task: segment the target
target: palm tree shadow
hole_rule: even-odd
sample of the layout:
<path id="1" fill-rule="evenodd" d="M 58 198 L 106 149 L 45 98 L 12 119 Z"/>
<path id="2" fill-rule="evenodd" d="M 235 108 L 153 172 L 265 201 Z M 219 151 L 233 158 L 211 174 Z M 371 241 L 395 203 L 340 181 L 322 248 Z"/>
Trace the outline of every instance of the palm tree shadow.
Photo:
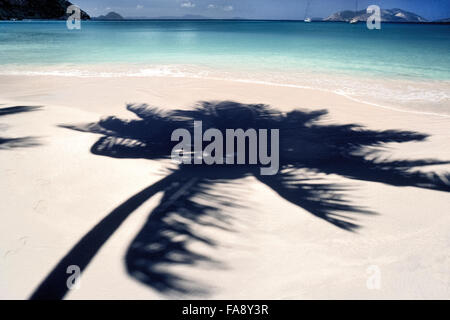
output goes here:
<path id="1" fill-rule="evenodd" d="M 0 137 L 0 150 L 30 147 L 39 145 L 36 139 L 37 138 L 29 137 L 10 138 Z M 0 108 L 0 117 L 21 113 L 35 111 L 41 108 L 40 107 L 34 106 L 14 106 L 12 107 Z"/>
<path id="2" fill-rule="evenodd" d="M 359 227 L 351 215 L 358 214 L 373 214 L 370 210 L 354 205 L 344 197 L 348 186 L 317 180 L 317 174 L 335 174 L 355 180 L 374 181 L 395 186 L 409 186 L 449 192 L 448 175 L 442 176 L 426 174 L 412 169 L 422 166 L 449 163 L 435 160 L 404 161 L 383 161 L 369 156 L 375 153 L 377 148 L 391 142 L 423 141 L 428 136 L 414 132 L 393 130 L 383 131 L 368 130 L 356 125 L 333 125 L 321 124 L 318 120 L 328 113 L 324 110 L 312 112 L 297 110 L 285 114 L 263 104 L 244 104 L 228 101 L 217 102 L 202 102 L 193 109 L 164 112 L 146 105 L 127 105 L 128 110 L 138 115 L 139 119 L 127 120 L 110 117 L 89 125 L 62 127 L 103 135 L 90 149 L 93 154 L 117 158 L 168 159 L 176 142 L 171 142 L 171 134 L 175 129 L 183 128 L 193 132 L 193 121 L 202 121 L 203 129 L 215 128 L 223 132 L 227 129 L 278 129 L 280 133 L 280 172 L 272 176 L 259 175 L 259 165 L 180 165 L 170 170 L 170 174 L 129 199 L 113 211 L 84 236 L 58 264 L 33 294 L 32 299 L 61 299 L 66 293 L 66 270 L 68 265 L 78 265 L 83 271 L 95 254 L 126 218 L 145 201 L 157 193 L 162 192 L 164 197 L 150 215 L 147 222 L 129 246 L 125 258 L 128 273 L 137 280 L 163 293 L 183 294 L 203 291 L 192 282 L 168 271 L 168 265 L 181 264 L 192 265 L 202 262 L 215 262 L 210 258 L 196 253 L 188 247 L 193 240 L 212 246 L 216 245 L 212 239 L 201 237 L 193 231 L 193 225 L 205 222 L 204 217 L 215 217 L 209 225 L 228 229 L 227 216 L 224 209 L 239 203 L 240 197 L 209 196 L 218 183 L 231 183 L 251 175 L 272 189 L 287 201 L 344 230 L 354 231 Z M 208 196 L 210 202 L 198 201 Z"/>

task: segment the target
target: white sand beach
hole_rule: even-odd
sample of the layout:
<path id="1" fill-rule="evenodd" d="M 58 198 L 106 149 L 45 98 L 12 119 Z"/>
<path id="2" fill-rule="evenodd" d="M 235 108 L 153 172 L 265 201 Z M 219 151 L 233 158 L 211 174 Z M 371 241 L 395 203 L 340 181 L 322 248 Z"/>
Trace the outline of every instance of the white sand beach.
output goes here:
<path id="1" fill-rule="evenodd" d="M 450 161 L 450 117 L 397 110 L 366 104 L 326 91 L 217 80 L 152 77 L 121 78 L 38 76 L 0 76 L 0 108 L 20 106 L 40 106 L 37 110 L 0 116 L 0 136 L 4 138 L 31 137 L 30 145 L 0 147 L 0 211 L 2 215 L 0 226 L 0 299 L 27 299 L 66 253 L 92 228 L 115 208 L 135 194 L 167 175 L 169 160 L 123 159 L 98 156 L 89 151 L 100 135 L 72 130 L 60 126 L 95 122 L 106 116 L 115 115 L 121 118 L 136 117 L 125 109 L 126 103 L 146 103 L 164 109 L 188 109 L 200 101 L 217 101 L 230 100 L 242 103 L 264 103 L 285 112 L 295 109 L 326 110 L 330 113 L 320 121 L 327 124 L 359 124 L 371 130 L 406 130 L 430 135 L 425 141 L 385 144 L 377 154 L 382 159 L 415 160 L 432 159 Z M 186 293 L 161 292 L 129 275 L 124 262 L 128 247 L 162 197 L 159 192 L 133 212 L 101 248 L 82 275 L 79 289 L 69 291 L 66 299 L 154 299 L 177 298 L 242 299 L 450 299 L 450 196 L 448 192 L 417 187 L 413 185 L 397 186 L 386 183 L 351 179 L 334 174 L 320 174 L 324 179 L 351 187 L 344 195 L 351 203 L 373 211 L 375 215 L 353 214 L 360 228 L 353 232 L 341 229 L 287 201 L 266 185 L 251 177 L 215 185 L 213 191 L 217 197 L 225 195 L 233 199 L 235 205 L 224 208 L 229 218 L 224 229 L 192 223 L 192 231 L 215 241 L 213 246 L 194 240 L 188 243 L 190 250 L 215 260 L 189 264 L 160 264 L 166 272 L 183 278 L 190 290 Z M 437 173 L 444 180 L 444 174 L 450 172 L 449 163 L 411 169 Z M 371 288 L 367 284 L 374 270 L 378 273 L 380 287 Z"/>

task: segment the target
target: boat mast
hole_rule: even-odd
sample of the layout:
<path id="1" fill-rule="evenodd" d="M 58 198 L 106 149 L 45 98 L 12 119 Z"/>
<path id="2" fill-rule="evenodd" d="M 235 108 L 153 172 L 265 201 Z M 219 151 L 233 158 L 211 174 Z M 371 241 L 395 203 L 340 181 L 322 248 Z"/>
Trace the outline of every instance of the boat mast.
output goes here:
<path id="1" fill-rule="evenodd" d="M 356 17 L 358 13 L 358 0 L 355 0 L 355 17 L 351 19 L 350 19 L 349 23 L 352 24 L 358 23 L 359 21 Z"/>
<path id="2" fill-rule="evenodd" d="M 310 7 L 311 0 L 307 0 L 305 11 L 305 15 L 304 20 L 307 20 L 305 19 L 310 18 L 308 14 Z"/>

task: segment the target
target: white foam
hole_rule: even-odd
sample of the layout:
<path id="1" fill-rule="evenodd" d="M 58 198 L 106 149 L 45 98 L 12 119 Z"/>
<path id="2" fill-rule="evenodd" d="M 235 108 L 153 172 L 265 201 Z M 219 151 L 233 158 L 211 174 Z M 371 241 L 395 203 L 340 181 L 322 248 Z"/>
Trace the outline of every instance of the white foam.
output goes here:
<path id="1" fill-rule="evenodd" d="M 7 69 L 0 70 L 0 75 L 33 76 L 47 76 L 93 78 L 97 77 L 104 78 L 137 77 L 162 77 L 185 78 L 227 81 L 284 87 L 317 90 L 334 93 L 360 103 L 399 112 L 444 117 L 448 118 L 450 115 L 437 112 L 419 111 L 406 108 L 408 107 L 395 106 L 374 102 L 372 100 L 394 100 L 400 103 L 444 104 L 450 100 L 450 85 L 444 82 L 444 89 L 435 89 L 433 83 L 422 83 L 406 84 L 390 80 L 389 84 L 384 84 L 382 80 L 375 81 L 371 79 L 364 82 L 356 78 L 343 77 L 339 78 L 321 75 L 315 75 L 311 78 L 304 75 L 292 78 L 292 74 L 287 75 L 282 73 L 275 74 L 259 73 L 244 74 L 248 77 L 243 77 L 237 72 L 229 72 L 210 69 L 200 69 L 196 66 L 184 65 L 161 65 L 144 68 L 138 68 L 132 69 L 128 66 L 115 66 L 113 71 L 97 70 L 102 67 L 89 67 L 81 69 L 65 67 L 59 70 L 39 68 L 35 70 Z M 277 81 L 258 80 L 262 78 L 271 78 Z M 450 102 L 448 106 L 450 111 Z"/>

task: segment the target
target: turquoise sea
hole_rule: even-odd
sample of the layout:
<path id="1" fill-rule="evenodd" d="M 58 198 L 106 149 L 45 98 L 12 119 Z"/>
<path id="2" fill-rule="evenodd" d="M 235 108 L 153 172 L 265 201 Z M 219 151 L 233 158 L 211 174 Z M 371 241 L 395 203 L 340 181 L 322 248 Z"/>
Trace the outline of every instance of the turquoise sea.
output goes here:
<path id="1" fill-rule="evenodd" d="M 0 74 L 44 74 L 66 76 L 174 76 L 222 78 L 327 89 L 370 102 L 450 114 L 450 25 L 382 24 L 382 30 L 368 30 L 364 23 L 353 25 L 345 23 L 310 23 L 287 21 L 180 21 L 83 21 L 81 30 L 67 30 L 65 21 L 34 21 L 0 22 Z"/>

